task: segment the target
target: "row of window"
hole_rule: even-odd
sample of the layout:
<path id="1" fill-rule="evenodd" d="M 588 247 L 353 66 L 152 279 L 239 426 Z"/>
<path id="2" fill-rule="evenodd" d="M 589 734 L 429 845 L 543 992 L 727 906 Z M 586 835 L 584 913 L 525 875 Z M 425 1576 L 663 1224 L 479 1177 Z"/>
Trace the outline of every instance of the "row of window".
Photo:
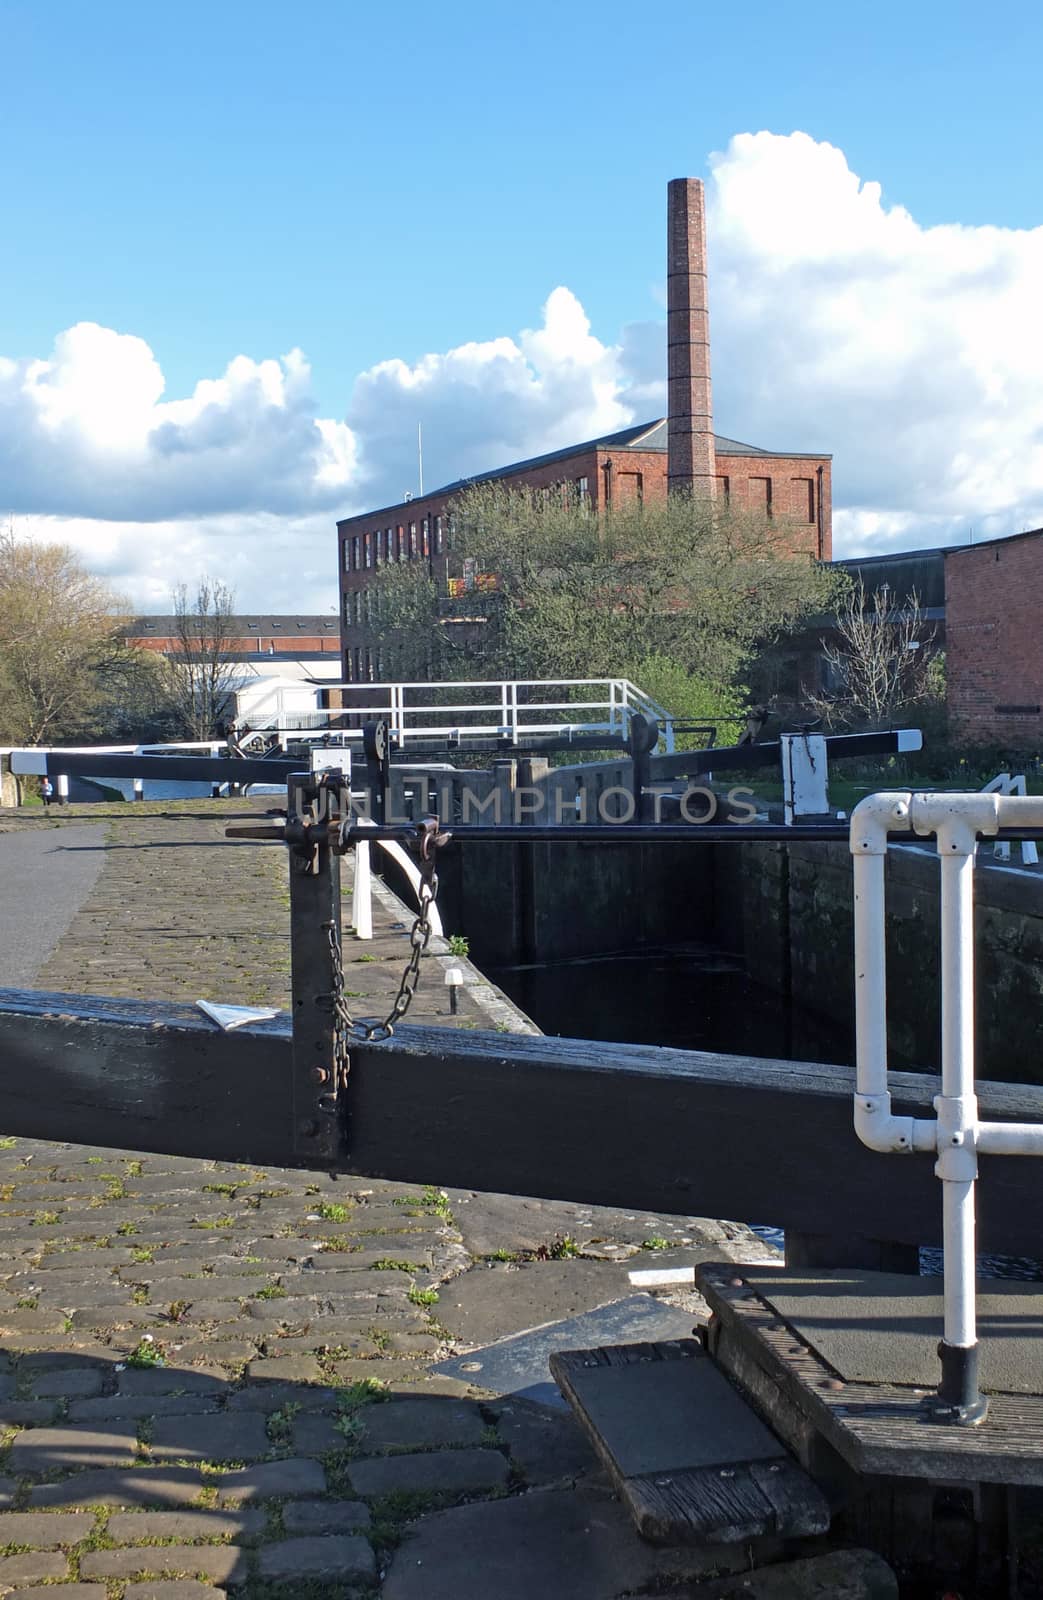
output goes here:
<path id="1" fill-rule="evenodd" d="M 391 563 L 442 555 L 444 542 L 443 519 L 440 515 L 426 516 L 419 521 L 413 521 L 350 536 L 343 541 L 343 566 L 345 571 L 363 571 Z"/>
<path id="2" fill-rule="evenodd" d="M 808 523 L 814 525 L 816 521 L 816 499 L 814 478 L 791 478 L 791 507 L 794 514 L 805 516 Z M 774 516 L 773 481 L 771 477 L 750 477 L 747 481 L 747 501 L 751 510 L 763 510 L 768 517 Z M 731 502 L 731 479 L 725 475 L 718 475 L 717 480 L 718 498 L 726 505 Z"/>
<path id="3" fill-rule="evenodd" d="M 350 682 L 376 682 L 383 681 L 384 664 L 384 653 L 379 649 L 357 647 L 345 651 L 346 680 Z"/>

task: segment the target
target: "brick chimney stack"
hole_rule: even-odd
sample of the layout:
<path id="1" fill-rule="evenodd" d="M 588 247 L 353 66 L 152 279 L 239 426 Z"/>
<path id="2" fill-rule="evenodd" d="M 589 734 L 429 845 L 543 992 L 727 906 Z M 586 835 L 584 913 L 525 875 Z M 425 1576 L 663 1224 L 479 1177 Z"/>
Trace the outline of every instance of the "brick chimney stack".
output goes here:
<path id="1" fill-rule="evenodd" d="M 704 188 L 701 179 L 675 179 L 668 183 L 668 488 L 705 500 L 714 497 L 716 482 L 711 390 Z"/>

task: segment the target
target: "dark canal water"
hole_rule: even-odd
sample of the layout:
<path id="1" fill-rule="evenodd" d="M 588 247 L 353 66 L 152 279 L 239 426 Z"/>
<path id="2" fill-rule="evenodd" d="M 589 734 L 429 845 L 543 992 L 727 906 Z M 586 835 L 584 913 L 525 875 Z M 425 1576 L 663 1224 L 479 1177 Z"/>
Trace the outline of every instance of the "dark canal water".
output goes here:
<path id="1" fill-rule="evenodd" d="M 853 1061 L 853 1029 L 809 1014 L 800 1014 L 777 993 L 750 980 L 742 959 L 694 942 L 627 954 L 575 959 L 547 965 L 489 968 L 491 978 L 548 1034 L 651 1044 L 677 1048 L 839 1063 Z"/>
<path id="2" fill-rule="evenodd" d="M 853 1017 L 848 1027 L 794 1008 L 779 994 L 750 980 L 741 958 L 695 943 L 625 954 L 575 959 L 551 964 L 486 968 L 489 975 L 547 1034 L 774 1058 L 850 1064 L 854 1061 Z M 991 1256 L 978 1258 L 979 1276 L 1043 1280 L 1043 1263 L 1020 1257 Z M 920 1272 L 930 1275 L 941 1274 L 941 1251 L 921 1249 Z M 758 1225 L 756 1231 L 781 1249 L 785 1238 L 778 1228 Z"/>

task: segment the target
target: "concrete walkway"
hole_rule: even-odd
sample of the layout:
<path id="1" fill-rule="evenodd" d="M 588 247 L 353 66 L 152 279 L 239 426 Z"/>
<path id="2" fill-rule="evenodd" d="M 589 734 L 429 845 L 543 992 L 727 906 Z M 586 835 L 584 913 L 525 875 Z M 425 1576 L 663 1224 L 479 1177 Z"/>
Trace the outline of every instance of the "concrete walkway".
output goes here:
<path id="1" fill-rule="evenodd" d="M 105 826 L 71 824 L 63 827 L 43 819 L 38 827 L 0 833 L 0 987 L 30 986 L 68 928 L 72 918 L 94 886 L 104 860 Z"/>
<path id="2" fill-rule="evenodd" d="M 763 1254 L 747 1229 L 698 1219 L 656 1217 L 375 1182 L 0 1138 L 0 1594 L 85 1600 L 213 1600 L 227 1591 L 246 1600 L 617 1600 L 626 1594 L 675 1594 L 723 1595 L 721 1575 L 746 1568 L 746 1552 L 657 1551 L 637 1538 L 569 1415 L 430 1370 L 449 1355 L 628 1296 L 625 1263 Z M 90 809 L 92 864 L 99 823 L 108 831 L 100 875 L 90 890 L 75 850 L 64 851 L 67 908 L 82 898 L 36 986 L 130 996 L 285 1005 L 288 987 L 288 902 L 283 849 L 225 840 L 225 824 L 249 804 L 185 805 Z M 377 938 L 365 946 L 345 936 L 351 1005 L 376 1013 L 395 991 L 410 918 L 385 897 L 375 908 Z M 742 1587 L 741 1594 L 894 1595 L 883 1564 L 846 1560 L 794 1590 Z M 527 1027 L 472 975 L 456 1025 Z M 426 957 L 414 1015 L 449 1024 L 439 954 Z M 18 823 L 19 840 L 82 840 L 83 819 L 70 814 L 59 835 L 44 823 Z M 0 912 L 7 918 L 25 886 L 0 878 Z"/>

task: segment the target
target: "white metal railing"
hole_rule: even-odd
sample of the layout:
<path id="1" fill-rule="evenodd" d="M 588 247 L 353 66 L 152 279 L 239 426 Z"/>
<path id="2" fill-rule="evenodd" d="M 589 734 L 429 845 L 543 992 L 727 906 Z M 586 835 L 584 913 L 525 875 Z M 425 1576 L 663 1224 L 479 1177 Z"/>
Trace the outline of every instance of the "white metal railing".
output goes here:
<path id="1" fill-rule="evenodd" d="M 306 733 L 334 727 L 346 717 L 386 721 L 400 748 L 411 743 L 454 735 L 493 736 L 519 743 L 534 735 L 566 737 L 601 732 L 625 738 L 631 715 L 641 712 L 660 721 L 665 752 L 674 752 L 674 717 L 626 678 L 565 680 L 478 680 L 322 684 L 323 690 L 364 691 L 366 703 L 309 712 L 285 710 L 278 704 L 273 718 L 259 718 L 256 706 L 248 719 L 251 732 Z M 362 740 L 362 727 L 341 730 L 349 740 Z M 447 704 L 430 704 L 432 693 L 454 695 Z M 579 698 L 576 691 L 589 691 Z"/>
<path id="2" fill-rule="evenodd" d="M 1027 795 L 1026 780 L 1024 774 L 1012 775 L 1008 773 L 1001 773 L 983 787 L 982 793 L 997 793 L 1005 795 Z M 1019 845 L 1023 863 L 1027 865 L 1038 865 L 1037 845 L 1031 840 L 1022 840 Z M 993 859 L 1009 862 L 1011 858 L 1011 844 L 1006 841 L 997 841 L 993 847 Z"/>
<path id="3" fill-rule="evenodd" d="M 352 925 L 358 939 L 368 940 L 373 938 L 372 901 L 372 879 L 369 841 L 360 840 L 355 844 L 353 894 Z M 420 896 L 421 880 L 420 871 L 404 849 L 396 841 L 382 839 L 373 841 L 388 854 L 402 869 L 417 899 L 418 906 L 422 905 Z M 443 938 L 443 927 L 437 906 L 433 900 L 429 902 L 428 918 L 431 934 Z M 375 826 L 372 820 L 357 813 L 354 820 L 360 826 Z"/>
<path id="4" fill-rule="evenodd" d="M 941 1346 L 942 1382 L 929 1410 L 936 1420 L 971 1424 L 984 1418 L 986 1403 L 978 1390 L 975 1303 L 975 1190 L 978 1154 L 1043 1155 L 1043 1125 L 979 1121 L 974 1084 L 974 990 L 973 883 L 978 835 L 995 836 L 1000 829 L 1043 828 L 1043 797 L 995 793 L 937 794 L 902 791 L 868 796 L 852 812 L 850 836 L 854 875 L 856 1053 L 855 1126 L 859 1139 L 872 1150 L 888 1153 L 935 1152 L 943 1199 L 944 1333 Z M 885 874 L 889 832 L 936 836 L 941 876 L 942 1081 L 932 1120 L 893 1115 L 888 1084 L 886 999 Z"/>

